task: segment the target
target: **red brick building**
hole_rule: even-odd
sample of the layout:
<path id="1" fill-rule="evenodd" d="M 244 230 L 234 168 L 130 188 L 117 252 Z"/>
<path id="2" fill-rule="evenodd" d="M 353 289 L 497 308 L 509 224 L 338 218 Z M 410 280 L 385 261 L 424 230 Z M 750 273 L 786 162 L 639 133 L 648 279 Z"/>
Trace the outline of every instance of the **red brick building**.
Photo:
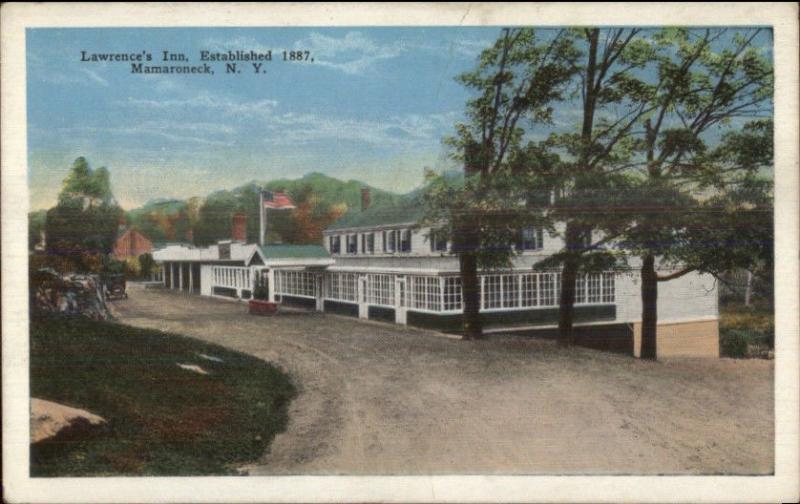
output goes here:
<path id="1" fill-rule="evenodd" d="M 121 260 L 132 257 L 137 257 L 146 253 L 152 253 L 153 247 L 151 240 L 141 233 L 133 229 L 128 229 L 118 237 L 115 243 L 112 255 L 115 259 Z"/>

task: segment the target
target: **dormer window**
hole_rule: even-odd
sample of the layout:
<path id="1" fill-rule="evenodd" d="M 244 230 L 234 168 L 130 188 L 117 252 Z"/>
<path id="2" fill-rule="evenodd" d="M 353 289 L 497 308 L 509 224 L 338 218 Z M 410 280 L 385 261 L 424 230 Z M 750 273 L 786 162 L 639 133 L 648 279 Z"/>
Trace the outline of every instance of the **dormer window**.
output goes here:
<path id="1" fill-rule="evenodd" d="M 367 254 L 374 254 L 375 246 L 375 233 L 368 233 L 366 234 L 362 234 L 362 253 Z"/>
<path id="2" fill-rule="evenodd" d="M 403 253 L 407 253 L 411 252 L 411 230 L 407 229 L 404 229 L 399 231 L 400 242 L 399 251 Z"/>
<path id="3" fill-rule="evenodd" d="M 394 253 L 396 250 L 397 242 L 397 238 L 396 231 L 392 230 L 383 232 L 384 242 L 384 252 L 389 253 Z"/>
<path id="4" fill-rule="evenodd" d="M 446 239 L 441 231 L 431 230 L 429 237 L 431 252 L 446 252 L 448 248 L 448 244 Z"/>
<path id="5" fill-rule="evenodd" d="M 329 247 L 330 253 L 335 254 L 341 254 L 341 238 L 339 235 L 329 236 Z"/>
<path id="6" fill-rule="evenodd" d="M 347 254 L 357 254 L 358 250 L 357 243 L 357 237 L 356 233 L 351 235 L 347 235 L 346 241 L 347 249 Z"/>

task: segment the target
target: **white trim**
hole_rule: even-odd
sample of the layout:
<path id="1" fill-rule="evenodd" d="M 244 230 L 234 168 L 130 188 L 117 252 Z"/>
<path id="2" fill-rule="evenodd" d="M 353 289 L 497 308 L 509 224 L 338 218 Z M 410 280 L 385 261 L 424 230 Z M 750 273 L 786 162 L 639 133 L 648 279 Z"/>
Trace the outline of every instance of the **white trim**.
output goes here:
<path id="1" fill-rule="evenodd" d="M 721 317 L 717 315 L 713 315 L 711 316 L 707 316 L 687 318 L 662 319 L 660 318 L 657 319 L 657 325 L 677 324 L 681 324 L 697 322 L 701 322 L 716 321 L 721 320 Z M 625 321 L 627 323 L 642 323 L 642 319 L 635 319 L 637 320 Z"/>

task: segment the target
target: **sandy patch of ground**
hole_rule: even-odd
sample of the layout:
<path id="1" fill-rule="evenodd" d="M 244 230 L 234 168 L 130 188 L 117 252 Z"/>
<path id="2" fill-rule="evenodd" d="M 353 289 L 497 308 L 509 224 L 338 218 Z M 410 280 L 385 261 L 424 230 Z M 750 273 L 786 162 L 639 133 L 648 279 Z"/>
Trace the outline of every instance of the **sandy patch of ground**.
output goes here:
<path id="1" fill-rule="evenodd" d="M 114 312 L 123 323 L 175 332 L 217 343 L 277 363 L 291 374 L 301 392 L 291 405 L 289 430 L 278 436 L 260 461 L 245 468 L 252 474 L 448 474 L 462 473 L 565 474 L 765 474 L 773 471 L 773 362 L 762 360 L 687 359 L 650 362 L 578 348 L 564 350 L 547 341 L 513 336 L 495 336 L 486 341 L 468 342 L 434 337 L 426 331 L 315 313 L 256 317 L 247 315 L 246 305 L 164 291 L 129 289 L 130 299 L 113 303 Z"/>
<path id="2" fill-rule="evenodd" d="M 74 408 L 50 401 L 34 398 L 30 399 L 30 427 L 31 443 L 36 443 L 56 436 L 65 429 L 70 428 L 82 423 L 86 425 L 99 425 L 105 422 L 103 418 L 85 410 Z"/>

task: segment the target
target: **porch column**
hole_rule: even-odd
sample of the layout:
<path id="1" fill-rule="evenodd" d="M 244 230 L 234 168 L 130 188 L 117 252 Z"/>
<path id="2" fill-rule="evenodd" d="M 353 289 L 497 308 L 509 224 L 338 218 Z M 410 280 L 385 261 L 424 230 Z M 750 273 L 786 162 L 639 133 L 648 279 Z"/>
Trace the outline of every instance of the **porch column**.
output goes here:
<path id="1" fill-rule="evenodd" d="M 316 309 L 318 311 L 324 311 L 324 303 L 323 298 L 325 277 L 324 273 L 317 273 L 315 276 L 315 287 Z"/>
<path id="2" fill-rule="evenodd" d="M 193 291 L 194 278 L 193 271 L 193 264 L 189 262 L 189 292 L 192 293 Z"/>
<path id="3" fill-rule="evenodd" d="M 176 288 L 177 281 L 176 280 L 176 274 L 175 263 L 171 261 L 170 266 L 170 288 L 173 290 L 177 289 Z"/>
<path id="4" fill-rule="evenodd" d="M 275 273 L 273 268 L 270 268 L 267 273 L 268 283 L 268 298 L 269 302 L 275 302 Z"/>
<path id="5" fill-rule="evenodd" d="M 165 288 L 166 288 L 170 287 L 167 285 L 167 278 L 166 274 L 163 274 L 164 270 L 166 266 L 166 263 L 162 263 L 160 266 L 162 273 L 162 277 L 161 281 Z"/>
<path id="6" fill-rule="evenodd" d="M 179 273 L 179 277 L 178 290 L 183 290 L 183 284 L 184 286 L 183 279 L 183 267 L 184 263 L 180 262 L 178 264 Z"/>

